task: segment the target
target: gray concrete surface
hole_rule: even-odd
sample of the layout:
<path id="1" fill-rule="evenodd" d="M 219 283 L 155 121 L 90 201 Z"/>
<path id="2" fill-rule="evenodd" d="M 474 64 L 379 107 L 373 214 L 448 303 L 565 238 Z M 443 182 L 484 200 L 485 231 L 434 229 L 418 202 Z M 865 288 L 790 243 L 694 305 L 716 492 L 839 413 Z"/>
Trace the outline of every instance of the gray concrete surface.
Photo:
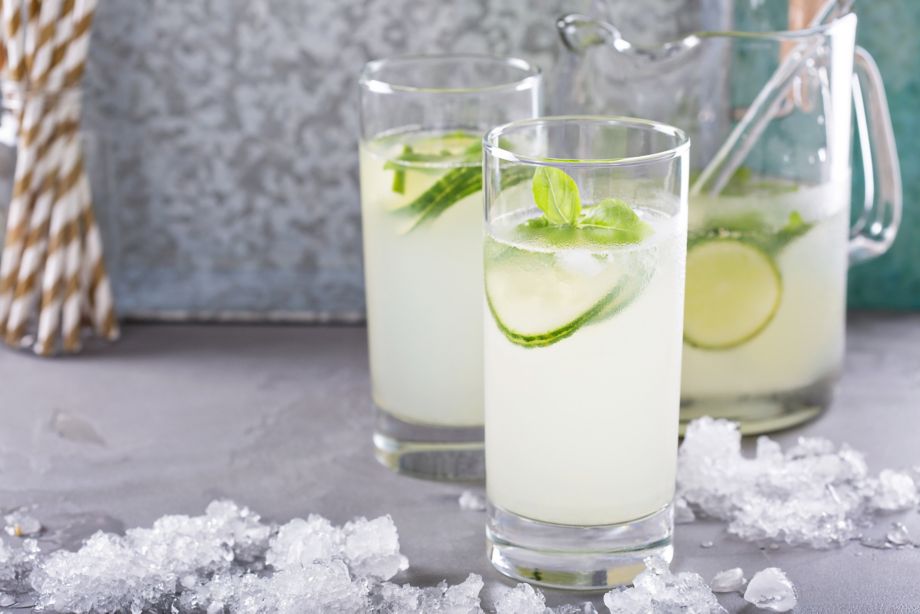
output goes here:
<path id="1" fill-rule="evenodd" d="M 133 325 L 118 345 L 73 359 L 47 360 L 0 350 L 0 509 L 29 504 L 46 526 L 63 529 L 71 546 L 98 527 L 113 529 L 143 525 L 166 513 L 199 514 L 214 497 L 230 497 L 279 522 L 316 511 L 340 522 L 357 515 L 393 514 L 411 567 L 399 580 L 420 583 L 462 580 L 471 570 L 494 582 L 503 581 L 484 558 L 483 514 L 459 510 L 456 499 L 465 486 L 423 482 L 397 476 L 375 464 L 370 443 L 371 418 L 364 328 L 154 326 Z M 804 434 L 825 436 L 867 452 L 871 469 L 920 465 L 920 314 L 858 315 L 851 317 L 846 370 L 835 406 L 815 422 L 777 436 L 785 444 Z M 727 536 L 721 523 L 707 522 L 677 526 L 675 569 L 699 571 L 707 580 L 720 569 L 741 565 L 749 574 L 772 564 L 784 568 L 799 589 L 801 612 L 920 612 L 920 549 L 878 551 L 855 545 L 829 552 L 787 548 L 767 551 Z M 736 596 L 722 598 L 731 612 L 755 612 Z M 920 514 L 910 512 L 899 517 L 920 537 Z M 581 600 L 578 595 L 551 592 L 550 603 Z"/>

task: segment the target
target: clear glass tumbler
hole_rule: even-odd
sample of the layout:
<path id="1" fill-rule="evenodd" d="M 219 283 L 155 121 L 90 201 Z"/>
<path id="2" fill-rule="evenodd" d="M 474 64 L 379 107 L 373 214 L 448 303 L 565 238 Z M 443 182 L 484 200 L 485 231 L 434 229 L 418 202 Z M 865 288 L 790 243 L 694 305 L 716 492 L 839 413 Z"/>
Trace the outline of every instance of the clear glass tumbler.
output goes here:
<path id="1" fill-rule="evenodd" d="M 396 471 L 429 478 L 462 480 L 483 478 L 482 335 L 482 136 L 489 128 L 516 119 L 538 116 L 542 107 L 540 71 L 522 60 L 473 55 L 401 57 L 368 63 L 360 80 L 361 131 L 360 172 L 370 363 L 373 397 L 377 415 L 374 439 L 378 460 Z"/>
<path id="2" fill-rule="evenodd" d="M 643 120 L 572 116 L 514 122 L 490 131 L 485 138 L 484 184 L 487 224 L 484 253 L 486 299 L 484 341 L 487 486 L 489 505 L 487 533 L 492 564 L 505 575 L 548 586 L 593 589 L 630 582 L 648 555 L 658 554 L 670 560 L 679 414 L 685 255 L 687 230 L 688 138 L 676 128 Z"/>

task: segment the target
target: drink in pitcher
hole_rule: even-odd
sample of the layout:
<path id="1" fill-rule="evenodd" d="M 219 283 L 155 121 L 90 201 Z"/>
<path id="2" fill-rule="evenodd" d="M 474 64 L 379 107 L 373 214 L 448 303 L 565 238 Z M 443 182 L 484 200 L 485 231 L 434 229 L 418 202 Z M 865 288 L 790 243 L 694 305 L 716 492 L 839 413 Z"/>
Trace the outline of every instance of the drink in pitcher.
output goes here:
<path id="1" fill-rule="evenodd" d="M 538 114 L 540 103 L 540 77 L 538 71 L 524 61 L 462 55 L 399 58 L 369 63 L 361 79 L 362 139 L 360 146 L 360 173 L 370 365 L 373 398 L 377 416 L 374 440 L 378 460 L 396 471 L 437 479 L 481 479 L 483 475 L 482 336 L 482 134 L 493 125 Z"/>
<path id="2" fill-rule="evenodd" d="M 487 229 L 484 250 L 485 316 L 484 333 L 487 489 L 490 506 L 488 532 L 491 562 L 506 575 L 550 586 L 596 588 L 630 581 L 653 552 L 670 558 L 672 510 L 676 467 L 686 231 L 686 144 L 678 130 L 634 120 L 564 117 L 513 123 L 488 134 L 486 162 Z"/>
<path id="3" fill-rule="evenodd" d="M 682 395 L 682 419 L 686 421 L 704 414 L 740 420 L 746 433 L 774 429 L 800 422 L 826 407 L 843 359 L 849 215 L 849 180 L 812 186 L 747 177 L 743 168 L 719 197 L 692 196 L 688 245 Z"/>

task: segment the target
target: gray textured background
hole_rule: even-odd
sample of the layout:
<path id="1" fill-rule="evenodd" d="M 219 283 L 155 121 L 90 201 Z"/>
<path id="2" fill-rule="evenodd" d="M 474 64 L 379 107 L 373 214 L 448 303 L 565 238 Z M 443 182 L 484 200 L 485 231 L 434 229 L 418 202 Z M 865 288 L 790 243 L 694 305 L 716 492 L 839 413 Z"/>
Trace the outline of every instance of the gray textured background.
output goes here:
<path id="1" fill-rule="evenodd" d="M 103 0 L 99 7 L 87 80 L 87 124 L 101 136 L 110 155 L 110 194 L 101 195 L 119 304 L 123 313 L 241 311 L 361 318 L 364 306 L 358 204 L 355 89 L 357 74 L 367 59 L 402 53 L 458 49 L 503 54 L 514 52 L 545 62 L 551 59 L 555 43 L 552 16 L 558 14 L 557 0 L 520 1 L 258 0 Z"/>
<path id="2" fill-rule="evenodd" d="M 169 316 L 253 313 L 290 319 L 361 319 L 364 307 L 357 174 L 355 80 L 366 59 L 413 52 L 462 51 L 520 55 L 547 67 L 553 64 L 557 46 L 553 19 L 567 10 L 588 10 L 598 0 L 100 0 L 87 77 L 86 123 L 102 145 L 91 159 L 119 305 L 123 314 Z M 909 137 L 920 101 L 920 59 L 905 48 L 920 23 L 920 4 L 910 0 L 879 0 L 861 5 L 860 38 L 877 56 L 895 102 L 895 128 L 900 136 L 908 209 L 920 191 L 920 147 Z M 891 255 L 856 272 L 850 302 L 857 305 L 920 307 L 920 273 L 914 265 L 920 245 L 904 235 Z M 640 5 L 610 0 L 624 31 L 635 38 L 652 23 L 657 31 L 678 29 L 675 6 L 717 4 L 728 0 L 658 0 Z M 908 211 L 906 226 L 920 230 L 920 216 Z"/>

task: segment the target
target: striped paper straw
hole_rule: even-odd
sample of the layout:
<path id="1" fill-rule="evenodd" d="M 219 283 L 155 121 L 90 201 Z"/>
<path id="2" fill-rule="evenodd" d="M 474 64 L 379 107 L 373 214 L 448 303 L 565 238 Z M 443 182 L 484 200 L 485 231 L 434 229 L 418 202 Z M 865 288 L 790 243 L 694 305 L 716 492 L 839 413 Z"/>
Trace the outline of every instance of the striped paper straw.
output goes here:
<path id="1" fill-rule="evenodd" d="M 25 239 L 28 233 L 30 208 L 29 195 L 32 180 L 31 171 L 34 154 L 31 147 L 21 143 L 17 153 L 17 163 L 12 194 L 7 213 L 7 228 L 3 251 L 0 257 L 0 333 L 5 329 L 16 281 L 16 276 Z M 25 64 L 23 55 L 24 45 L 21 23 L 21 4 L 17 1 L 5 0 L 0 8 L 6 55 L 6 77 L 12 82 L 21 82 L 26 73 Z M 24 124 L 28 115 L 31 126 L 35 121 L 34 114 L 24 112 L 20 122 L 20 133 L 24 131 Z"/>
<path id="2" fill-rule="evenodd" d="M 30 87 L 35 89 L 26 96 L 27 117 L 36 117 L 36 124 L 24 122 L 24 135 L 20 143 L 34 148 L 30 199 L 32 212 L 28 232 L 19 265 L 13 297 L 6 325 L 6 342 L 12 345 L 20 345 L 34 311 L 42 266 L 47 258 L 48 235 L 58 164 L 57 149 L 43 143 L 36 143 L 36 135 L 50 131 L 52 140 L 57 135 L 57 123 L 64 120 L 61 116 L 60 90 L 64 83 L 63 67 L 55 53 L 47 51 L 52 47 L 57 48 L 69 42 L 68 19 L 57 19 L 62 3 L 56 0 L 45 0 L 37 13 L 30 10 L 30 19 L 38 23 L 28 25 L 28 30 L 35 33 L 42 32 L 44 38 L 27 43 L 28 51 L 39 54 L 26 62 L 30 67 Z"/>
<path id="3" fill-rule="evenodd" d="M 89 283 L 85 290 L 91 318 L 97 334 L 109 340 L 118 339 L 119 331 L 110 281 L 104 264 L 101 235 L 93 211 L 90 185 L 86 175 L 81 144 L 76 134 L 72 136 L 71 153 L 78 158 L 77 167 L 81 169 L 76 186 L 76 204 L 77 213 L 82 221 L 83 239 L 85 250 L 83 261 L 83 277 Z M 85 67 L 91 26 L 97 0 L 77 0 L 75 12 L 78 17 L 74 33 L 80 32 L 81 36 L 69 50 L 66 63 L 68 83 L 74 87 L 79 84 Z M 71 296 L 73 306 L 69 312 L 66 299 L 64 326 L 65 345 L 79 323 L 79 296 Z M 68 318 L 69 313 L 73 314 L 73 318 Z"/>

